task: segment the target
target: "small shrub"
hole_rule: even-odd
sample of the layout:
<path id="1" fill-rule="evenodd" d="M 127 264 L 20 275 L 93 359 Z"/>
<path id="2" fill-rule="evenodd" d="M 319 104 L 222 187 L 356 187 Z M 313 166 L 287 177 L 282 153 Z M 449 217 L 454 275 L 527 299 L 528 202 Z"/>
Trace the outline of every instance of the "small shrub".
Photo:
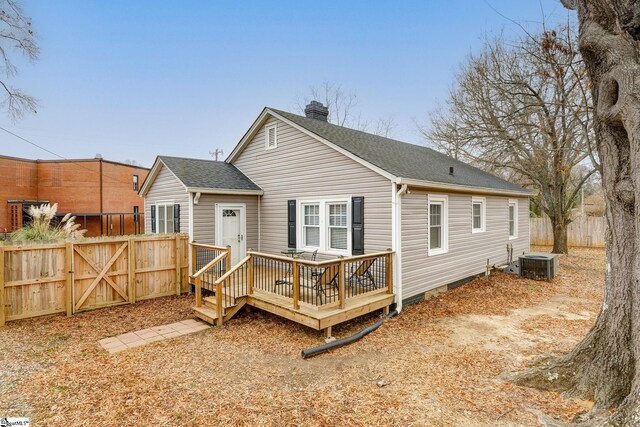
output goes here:
<path id="1" fill-rule="evenodd" d="M 69 214 L 65 215 L 60 222 L 56 224 L 52 222 L 55 217 L 58 207 L 57 203 L 53 205 L 45 204 L 38 206 L 31 206 L 29 209 L 29 214 L 32 218 L 32 222 L 11 234 L 10 240 L 14 242 L 21 241 L 47 241 L 70 240 L 76 241 L 82 239 L 87 230 L 80 230 L 80 224 L 75 223 L 76 217 Z"/>

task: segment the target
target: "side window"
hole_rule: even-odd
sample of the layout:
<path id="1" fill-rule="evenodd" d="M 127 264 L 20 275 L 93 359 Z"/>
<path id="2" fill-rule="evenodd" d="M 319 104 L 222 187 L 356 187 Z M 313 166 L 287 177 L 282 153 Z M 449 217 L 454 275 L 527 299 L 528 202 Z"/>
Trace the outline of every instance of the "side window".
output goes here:
<path id="1" fill-rule="evenodd" d="M 484 232 L 486 228 L 486 199 L 483 197 L 472 197 L 472 233 Z"/>
<path id="2" fill-rule="evenodd" d="M 139 179 L 138 175 L 133 175 L 133 190 L 138 191 L 139 187 Z"/>
<path id="3" fill-rule="evenodd" d="M 447 196 L 429 196 L 428 207 L 429 248 L 428 255 L 435 255 L 448 252 L 448 215 Z"/>
<path id="4" fill-rule="evenodd" d="M 518 210 L 518 205 L 517 200 L 509 200 L 508 209 L 508 220 L 509 238 L 514 239 L 518 237 L 518 218 L 517 214 Z"/>

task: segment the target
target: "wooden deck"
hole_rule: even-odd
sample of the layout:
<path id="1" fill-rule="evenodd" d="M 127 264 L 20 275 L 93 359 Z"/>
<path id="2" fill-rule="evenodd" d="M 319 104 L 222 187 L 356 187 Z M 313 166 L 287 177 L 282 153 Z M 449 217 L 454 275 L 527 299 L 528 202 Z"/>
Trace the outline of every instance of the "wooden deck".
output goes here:
<path id="1" fill-rule="evenodd" d="M 299 260 L 273 255 L 250 252 L 247 257 L 227 271 L 220 265 L 230 259 L 228 248 L 203 246 L 212 253 L 209 260 L 204 261 L 199 257 L 199 270 L 191 276 L 196 289 L 195 315 L 210 323 L 220 325 L 227 321 L 246 304 L 318 330 L 324 330 L 330 336 L 332 326 L 380 309 L 387 310 L 394 301 L 395 296 L 392 292 L 392 253 L 388 252 L 320 262 Z"/>

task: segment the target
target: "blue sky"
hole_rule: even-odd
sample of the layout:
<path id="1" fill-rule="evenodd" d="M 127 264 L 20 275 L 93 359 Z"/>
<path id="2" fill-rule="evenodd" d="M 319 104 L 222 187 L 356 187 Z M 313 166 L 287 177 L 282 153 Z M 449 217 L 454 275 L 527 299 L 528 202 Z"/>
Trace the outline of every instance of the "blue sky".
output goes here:
<path id="1" fill-rule="evenodd" d="M 92 157 L 97 153 L 115 161 L 134 160 L 149 167 L 157 154 L 209 158 L 209 150 L 223 148 L 226 157 L 265 105 L 292 111 L 297 110 L 297 100 L 306 95 L 310 87 L 327 81 L 340 84 L 344 90 L 358 94 L 358 111 L 365 120 L 392 117 L 396 125 L 392 136 L 408 142 L 422 143 L 414 122 L 426 123 L 427 113 L 444 101 L 455 71 L 466 55 L 480 47 L 483 33 L 515 35 L 519 28 L 500 14 L 529 26 L 546 19 L 547 23 L 567 20 L 568 13 L 557 0 L 528 1 L 524 0 L 344 1 L 297 2 L 253 1 L 146 1 L 24 0 L 25 12 L 32 17 L 41 50 L 40 60 L 34 64 L 18 61 L 20 74 L 13 82 L 40 101 L 39 112 L 14 123 L 1 115 L 2 126 L 66 158 Z M 0 154 L 22 157 L 47 158 L 54 157 L 0 131 Z"/>

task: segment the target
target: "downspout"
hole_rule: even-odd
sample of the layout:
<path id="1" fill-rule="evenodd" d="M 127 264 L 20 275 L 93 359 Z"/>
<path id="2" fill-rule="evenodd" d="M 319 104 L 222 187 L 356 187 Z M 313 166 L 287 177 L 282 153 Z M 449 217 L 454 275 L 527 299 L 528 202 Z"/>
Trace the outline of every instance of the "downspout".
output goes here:
<path id="1" fill-rule="evenodd" d="M 258 252 L 261 252 L 261 200 L 262 196 L 260 195 L 256 197 L 258 197 L 258 245 L 258 249 L 257 247 Z"/>
<path id="2" fill-rule="evenodd" d="M 392 248 L 395 252 L 394 269 L 394 292 L 396 296 L 396 309 L 398 313 L 402 311 L 402 236 L 401 228 L 402 218 L 401 200 L 403 195 L 407 193 L 408 184 L 402 184 L 400 188 L 396 191 L 397 187 L 394 182 L 393 187 L 394 192 L 393 221 L 394 221 L 393 228 L 394 231 L 393 236 Z"/>

